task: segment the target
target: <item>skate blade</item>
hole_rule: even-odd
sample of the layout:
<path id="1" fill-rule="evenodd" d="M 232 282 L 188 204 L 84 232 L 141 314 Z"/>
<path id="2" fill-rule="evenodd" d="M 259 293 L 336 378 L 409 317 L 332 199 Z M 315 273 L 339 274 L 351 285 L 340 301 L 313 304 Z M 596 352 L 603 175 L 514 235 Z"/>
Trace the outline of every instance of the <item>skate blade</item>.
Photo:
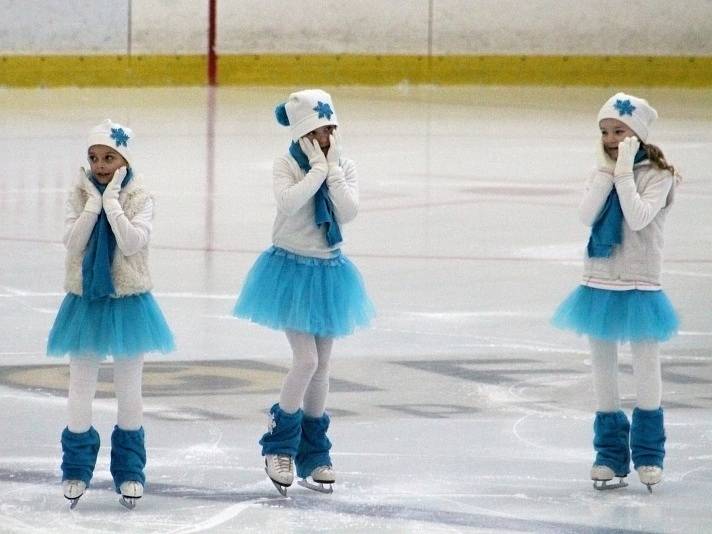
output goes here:
<path id="1" fill-rule="evenodd" d="M 286 486 L 282 484 L 281 484 L 270 478 L 270 480 L 278 491 L 283 497 L 287 497 L 287 488 L 290 486 Z"/>
<path id="2" fill-rule="evenodd" d="M 650 484 L 645 484 L 649 493 L 652 494 L 653 492 L 653 491 L 652 487 L 658 483 L 652 483 Z"/>
<path id="3" fill-rule="evenodd" d="M 333 493 L 333 483 L 329 482 L 321 483 L 323 482 L 312 482 L 306 479 L 301 479 L 297 481 L 299 485 L 310 490 L 326 494 L 330 494 Z"/>
<path id="4" fill-rule="evenodd" d="M 76 507 L 78 503 L 81 496 L 73 498 L 70 498 L 65 496 L 66 499 L 70 501 L 70 510 L 74 510 Z"/>
<path id="5" fill-rule="evenodd" d="M 628 486 L 627 482 L 625 482 L 623 478 L 619 478 L 619 482 L 612 482 L 609 480 L 593 480 L 593 488 L 600 491 L 609 490 L 623 488 Z"/>
<path id="6" fill-rule="evenodd" d="M 265 472 L 270 480 L 281 495 L 285 497 L 287 496 L 287 489 L 291 484 L 286 485 L 279 482 L 271 478 L 266 468 L 265 467 Z"/>
<path id="7" fill-rule="evenodd" d="M 128 509 L 131 510 L 135 509 L 136 505 L 136 501 L 141 498 L 139 497 L 134 497 L 122 496 L 119 500 L 120 504 L 121 504 Z"/>

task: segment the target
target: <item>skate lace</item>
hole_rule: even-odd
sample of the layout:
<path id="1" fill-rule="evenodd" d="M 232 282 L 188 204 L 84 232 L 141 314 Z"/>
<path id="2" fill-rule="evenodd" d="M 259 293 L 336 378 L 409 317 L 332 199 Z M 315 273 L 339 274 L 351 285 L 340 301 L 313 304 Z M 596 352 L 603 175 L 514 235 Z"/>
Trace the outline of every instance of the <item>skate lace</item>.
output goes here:
<path id="1" fill-rule="evenodd" d="M 273 462 L 276 466 L 276 470 L 282 473 L 289 472 L 291 471 L 291 464 L 292 460 L 290 456 L 284 455 L 278 455 L 273 458 Z"/>

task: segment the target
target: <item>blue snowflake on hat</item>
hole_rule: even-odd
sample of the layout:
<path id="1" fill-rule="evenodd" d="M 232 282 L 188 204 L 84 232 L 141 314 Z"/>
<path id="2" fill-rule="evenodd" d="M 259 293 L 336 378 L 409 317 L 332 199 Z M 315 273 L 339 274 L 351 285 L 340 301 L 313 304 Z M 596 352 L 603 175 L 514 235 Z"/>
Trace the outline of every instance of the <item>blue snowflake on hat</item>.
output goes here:
<path id="1" fill-rule="evenodd" d="M 320 119 L 326 117 L 327 120 L 329 120 L 334 112 L 333 111 L 328 103 L 324 103 L 320 101 L 318 101 L 316 106 L 312 109 L 318 113 L 318 118 Z"/>
<path id="2" fill-rule="evenodd" d="M 128 147 L 127 142 L 130 138 L 123 129 L 124 128 L 111 128 L 111 132 L 110 137 L 115 140 L 117 147 L 122 146 Z"/>
<path id="3" fill-rule="evenodd" d="M 620 117 L 626 115 L 632 116 L 633 112 L 636 108 L 629 99 L 623 100 L 618 99 L 614 105 L 614 109 L 615 107 L 618 111 Z"/>

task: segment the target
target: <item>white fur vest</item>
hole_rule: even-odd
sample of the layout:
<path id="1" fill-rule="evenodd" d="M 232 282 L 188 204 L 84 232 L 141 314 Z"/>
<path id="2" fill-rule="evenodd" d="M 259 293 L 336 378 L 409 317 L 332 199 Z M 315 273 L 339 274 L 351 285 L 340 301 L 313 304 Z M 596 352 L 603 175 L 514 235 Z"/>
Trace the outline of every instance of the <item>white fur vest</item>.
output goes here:
<path id="1" fill-rule="evenodd" d="M 153 289 L 148 266 L 148 246 L 144 247 L 136 253 L 129 256 L 124 255 L 118 246 L 115 250 L 112 265 L 112 278 L 115 290 L 114 298 L 144 293 Z M 120 191 L 119 201 L 129 222 L 141 211 L 151 197 L 135 179 Z M 82 263 L 85 249 L 78 253 L 67 252 L 66 267 L 65 291 L 82 296 Z M 84 209 L 88 197 L 85 191 L 78 187 L 74 187 L 70 193 L 69 201 L 76 214 L 80 214 Z"/>

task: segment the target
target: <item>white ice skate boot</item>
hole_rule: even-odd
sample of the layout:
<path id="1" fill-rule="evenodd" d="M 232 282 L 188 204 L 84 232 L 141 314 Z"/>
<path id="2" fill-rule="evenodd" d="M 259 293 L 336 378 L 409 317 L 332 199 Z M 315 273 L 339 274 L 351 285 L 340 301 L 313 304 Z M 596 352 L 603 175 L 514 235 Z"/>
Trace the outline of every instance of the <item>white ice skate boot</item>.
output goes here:
<path id="1" fill-rule="evenodd" d="M 598 465 L 594 464 L 591 469 L 591 478 L 593 481 L 593 487 L 597 490 L 607 490 L 625 487 L 628 485 L 624 480 L 625 476 L 616 475 L 614 471 L 610 467 L 603 465 Z M 618 482 L 611 483 L 612 480 L 617 477 L 619 479 Z"/>
<path id="2" fill-rule="evenodd" d="M 319 492 L 328 494 L 333 493 L 333 485 L 336 479 L 333 467 L 329 465 L 316 467 L 307 479 L 303 479 L 297 482 L 304 487 Z"/>
<path id="3" fill-rule="evenodd" d="M 652 486 L 661 482 L 662 479 L 663 469 L 657 466 L 641 466 L 636 469 L 638 473 L 639 478 L 642 483 L 646 485 L 649 492 L 652 493 Z"/>
<path id="4" fill-rule="evenodd" d="M 134 509 L 136 505 L 136 501 L 142 497 L 143 493 L 143 485 L 138 481 L 125 481 L 120 486 L 121 499 L 120 497 L 119 501 L 121 504 L 130 510 Z"/>
<path id="5" fill-rule="evenodd" d="M 265 471 L 281 495 L 286 496 L 288 487 L 292 485 L 294 478 L 293 459 L 290 455 L 276 454 L 267 454 L 265 457 Z"/>
<path id="6" fill-rule="evenodd" d="M 70 509 L 74 509 L 76 506 L 80 497 L 82 496 L 86 489 L 86 483 L 81 480 L 64 480 L 62 486 L 63 484 L 63 489 L 64 497 L 70 501 Z"/>

